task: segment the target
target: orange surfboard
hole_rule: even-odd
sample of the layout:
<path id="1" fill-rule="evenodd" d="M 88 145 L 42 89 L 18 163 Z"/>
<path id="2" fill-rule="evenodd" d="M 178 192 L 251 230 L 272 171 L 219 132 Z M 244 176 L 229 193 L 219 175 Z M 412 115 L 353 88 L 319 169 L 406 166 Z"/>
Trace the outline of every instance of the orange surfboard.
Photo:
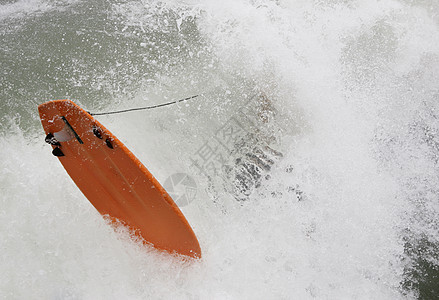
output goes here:
<path id="1" fill-rule="evenodd" d="M 148 243 L 161 250 L 196 258 L 201 258 L 201 250 L 196 236 L 182 213 L 172 199 L 164 189 L 140 161 L 110 132 L 88 113 L 70 100 L 56 100 L 39 105 L 38 109 L 43 127 L 46 133 L 46 142 L 52 145 L 53 149 L 52 153 L 57 156 L 67 172 L 81 191 L 101 214 L 116 222 L 118 220 L 131 229 Z"/>

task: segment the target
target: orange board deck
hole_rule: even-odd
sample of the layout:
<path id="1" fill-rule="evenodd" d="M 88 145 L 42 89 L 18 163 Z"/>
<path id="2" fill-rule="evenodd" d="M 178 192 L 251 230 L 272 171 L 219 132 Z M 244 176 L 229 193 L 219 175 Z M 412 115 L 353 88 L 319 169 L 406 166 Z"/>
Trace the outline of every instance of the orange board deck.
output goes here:
<path id="1" fill-rule="evenodd" d="M 87 112 L 70 100 L 56 100 L 39 105 L 38 109 L 43 127 L 47 135 L 45 140 L 53 146 L 53 154 L 57 156 L 67 172 L 81 191 L 102 215 L 109 216 L 111 220 L 118 220 L 125 224 L 148 243 L 158 249 L 195 258 L 201 258 L 201 250 L 197 239 L 191 227 L 178 207 L 160 184 L 140 161 L 111 133 Z"/>

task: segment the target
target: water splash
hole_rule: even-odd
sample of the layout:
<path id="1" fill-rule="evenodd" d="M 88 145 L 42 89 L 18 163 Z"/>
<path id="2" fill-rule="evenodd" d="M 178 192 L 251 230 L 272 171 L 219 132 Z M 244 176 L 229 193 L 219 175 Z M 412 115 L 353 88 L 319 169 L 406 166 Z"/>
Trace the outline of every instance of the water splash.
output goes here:
<path id="1" fill-rule="evenodd" d="M 2 20 L 2 45 L 5 80 L 1 82 L 1 139 L 0 182 L 2 189 L 0 235 L 2 242 L 1 266 L 4 271 L 0 288 L 2 297 L 105 298 L 377 298 L 384 299 L 415 298 L 428 299 L 435 293 L 438 261 L 438 147 L 437 128 L 439 56 L 438 7 L 434 1 L 325 1 L 212 1 L 160 2 L 132 1 L 88 3 L 74 2 L 60 10 L 56 2 L 40 2 L 52 8 L 36 14 L 12 14 Z M 37 103 L 62 96 L 76 99 L 89 110 L 117 109 L 155 104 L 203 91 L 203 100 L 145 114 L 104 117 L 99 120 L 128 145 L 162 183 L 173 173 L 186 173 L 197 181 L 197 198 L 182 208 L 199 237 L 205 258 L 198 263 L 185 263 L 136 244 L 126 232 L 114 233 L 90 206 L 44 145 L 35 110 Z M 193 157 L 234 115 L 250 134 L 283 154 L 244 202 L 237 202 L 223 180 L 213 182 L 190 166 Z M 250 99 L 256 91 L 263 91 L 270 102 L 273 121 L 253 123 L 268 111 L 257 112 L 263 101 Z M 230 151 L 219 152 L 235 162 L 247 146 L 249 156 L 255 154 L 251 137 Z M 19 30 L 6 30 L 8 20 L 23 22 Z M 238 114 L 248 103 L 255 113 Z M 27 10 L 18 0 L 19 11 Z"/>

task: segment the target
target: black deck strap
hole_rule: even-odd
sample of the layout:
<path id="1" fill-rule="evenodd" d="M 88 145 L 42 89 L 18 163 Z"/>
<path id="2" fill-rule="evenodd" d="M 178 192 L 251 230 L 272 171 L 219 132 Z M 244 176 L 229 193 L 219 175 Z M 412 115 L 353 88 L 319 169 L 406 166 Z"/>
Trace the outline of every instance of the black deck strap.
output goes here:
<path id="1" fill-rule="evenodd" d="M 93 132 L 96 137 L 100 139 L 103 139 L 100 129 L 96 126 L 93 127 Z"/>
<path id="2" fill-rule="evenodd" d="M 60 142 L 56 140 L 56 139 L 52 133 L 48 133 L 45 138 L 45 142 L 51 145 L 60 146 L 61 146 Z"/>
<path id="3" fill-rule="evenodd" d="M 59 147 L 55 147 L 52 152 L 53 155 L 58 157 L 65 156 L 61 149 Z"/>
<path id="4" fill-rule="evenodd" d="M 105 141 L 106 144 L 108 148 L 113 149 L 114 148 L 112 144 L 110 139 L 108 137 Z"/>
<path id="5" fill-rule="evenodd" d="M 76 139 L 77 139 L 80 144 L 83 144 L 83 142 L 79 136 L 67 120 L 64 116 L 61 116 L 61 117 L 64 122 L 74 134 Z"/>

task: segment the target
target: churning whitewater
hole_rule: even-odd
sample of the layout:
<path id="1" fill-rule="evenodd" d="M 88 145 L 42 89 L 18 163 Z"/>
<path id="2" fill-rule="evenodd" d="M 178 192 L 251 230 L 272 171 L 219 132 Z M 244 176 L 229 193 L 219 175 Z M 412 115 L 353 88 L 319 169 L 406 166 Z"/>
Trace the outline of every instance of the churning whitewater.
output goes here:
<path id="1" fill-rule="evenodd" d="M 432 0 L 332 0 L 312 1 L 226 0 L 151 1 L 110 0 L 88 1 L 62 0 L 9 0 L 0 2 L 0 58 L 2 73 L 0 84 L 0 270 L 0 298 L 9 299 L 434 299 L 439 293 L 439 4 Z M 197 98 L 156 109 L 95 117 L 127 145 L 174 198 L 198 237 L 204 257 L 200 260 L 183 260 L 142 245 L 123 226 L 113 230 L 78 189 L 47 146 L 37 112 L 37 105 L 53 99 L 70 99 L 88 111 L 103 112 L 157 105 L 192 96 Z"/>

